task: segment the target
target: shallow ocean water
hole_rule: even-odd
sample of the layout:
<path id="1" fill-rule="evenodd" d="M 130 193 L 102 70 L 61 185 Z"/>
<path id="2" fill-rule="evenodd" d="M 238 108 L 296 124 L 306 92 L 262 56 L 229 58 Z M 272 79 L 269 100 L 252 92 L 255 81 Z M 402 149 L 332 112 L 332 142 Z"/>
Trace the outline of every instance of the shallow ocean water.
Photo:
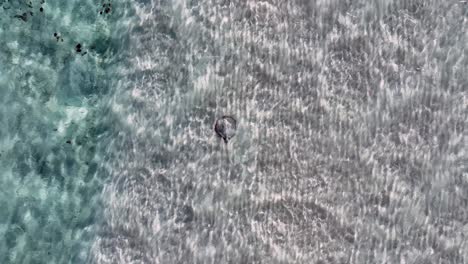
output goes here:
<path id="1" fill-rule="evenodd" d="M 468 39 L 468 4 L 464 1 L 373 1 L 253 1 L 195 0 L 153 1 L 24 1 L 0 1 L 0 263 L 468 263 Z M 226 145 L 213 131 L 214 121 L 225 114 L 237 118 L 236 136 Z"/>

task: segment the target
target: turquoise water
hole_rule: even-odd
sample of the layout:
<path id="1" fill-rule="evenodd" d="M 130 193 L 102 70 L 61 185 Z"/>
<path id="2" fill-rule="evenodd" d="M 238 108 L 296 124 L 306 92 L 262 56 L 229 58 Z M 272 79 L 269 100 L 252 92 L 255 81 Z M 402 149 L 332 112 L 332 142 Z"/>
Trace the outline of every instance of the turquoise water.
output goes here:
<path id="1" fill-rule="evenodd" d="M 465 1 L 290 1 L 157 0 L 71 1 L 47 0 L 22 1 L 0 0 L 0 263 L 162 263 L 272 263 L 468 263 L 468 77 L 468 6 Z M 224 114 L 237 118 L 237 133 L 226 145 L 213 131 L 213 122 Z"/>
<path id="2" fill-rule="evenodd" d="M 95 227 L 102 214 L 100 195 L 108 174 L 101 165 L 103 158 L 103 144 L 112 132 L 108 125 L 108 105 L 115 80 L 115 66 L 119 60 L 120 44 L 126 40 L 119 35 L 117 18 L 124 10 L 115 1 L 111 12 L 100 15 L 101 3 L 96 1 L 49 1 L 31 1 L 31 6 L 25 1 L 0 1 L 0 164 L 0 263 L 87 263 L 88 252 L 96 232 Z M 14 17 L 25 13 L 26 19 Z M 78 42 L 82 47 L 79 53 L 76 47 Z"/>

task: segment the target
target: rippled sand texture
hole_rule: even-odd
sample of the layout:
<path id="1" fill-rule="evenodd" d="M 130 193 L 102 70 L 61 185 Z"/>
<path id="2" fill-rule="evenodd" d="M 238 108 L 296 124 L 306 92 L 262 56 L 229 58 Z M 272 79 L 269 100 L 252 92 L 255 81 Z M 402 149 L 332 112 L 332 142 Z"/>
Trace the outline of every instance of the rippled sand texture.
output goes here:
<path id="1" fill-rule="evenodd" d="M 136 0 L 24 1 L 0 0 L 0 263 L 130 263 L 134 264 L 279 263 L 468 263 L 468 22 L 468 5 L 466 1 L 411 0 L 407 1 L 283 0 Z M 226 144 L 213 131 L 214 121 L 225 114 L 237 118 L 237 135 Z"/>
<path id="2" fill-rule="evenodd" d="M 104 140 L 109 134 L 105 118 L 105 112 L 111 80 L 111 71 L 114 54 L 118 47 L 113 40 L 115 27 L 110 26 L 111 17 L 99 16 L 100 3 L 93 1 L 16 1 L 0 0 L 0 263 L 89 263 L 88 253 L 96 231 L 96 224 L 101 217 L 100 193 L 107 175 L 102 168 L 103 157 L 98 155 L 100 148 L 96 143 Z M 81 43 L 81 53 L 76 50 L 76 43 Z"/>
<path id="3" fill-rule="evenodd" d="M 136 20 L 129 23 L 131 38 L 126 52 L 130 60 L 120 71 L 122 77 L 116 89 L 112 107 L 120 132 L 109 142 L 107 164 L 113 181 L 104 188 L 104 225 L 91 253 L 96 263 L 464 263 L 468 262 L 468 186 L 467 121 L 468 107 L 467 5 L 465 1 L 343 1 L 214 1 L 139 1 L 135 4 Z M 212 132 L 213 120 L 224 114 L 234 115 L 238 121 L 237 135 L 226 147 Z"/>

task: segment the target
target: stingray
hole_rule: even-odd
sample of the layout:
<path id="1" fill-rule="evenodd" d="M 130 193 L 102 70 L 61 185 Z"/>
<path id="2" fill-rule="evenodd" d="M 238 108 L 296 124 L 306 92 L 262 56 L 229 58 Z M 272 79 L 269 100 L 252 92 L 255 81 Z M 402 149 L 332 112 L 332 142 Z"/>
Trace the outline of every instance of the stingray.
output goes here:
<path id="1" fill-rule="evenodd" d="M 215 124 L 214 129 L 218 136 L 222 138 L 226 144 L 227 144 L 229 140 L 235 136 L 237 126 L 237 122 L 233 117 L 229 116 L 222 116 L 221 118 L 217 119 Z"/>

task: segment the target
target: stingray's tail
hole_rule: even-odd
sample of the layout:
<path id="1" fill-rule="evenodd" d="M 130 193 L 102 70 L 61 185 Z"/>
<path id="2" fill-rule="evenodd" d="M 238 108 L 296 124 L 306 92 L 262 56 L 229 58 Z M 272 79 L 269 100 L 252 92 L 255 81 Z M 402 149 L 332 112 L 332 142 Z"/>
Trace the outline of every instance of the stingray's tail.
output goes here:
<path id="1" fill-rule="evenodd" d="M 226 143 L 224 150 L 225 148 L 226 163 L 228 166 L 231 162 L 231 160 L 229 154 L 229 145 L 227 145 L 227 142 L 229 141 L 225 140 L 225 144 Z"/>

